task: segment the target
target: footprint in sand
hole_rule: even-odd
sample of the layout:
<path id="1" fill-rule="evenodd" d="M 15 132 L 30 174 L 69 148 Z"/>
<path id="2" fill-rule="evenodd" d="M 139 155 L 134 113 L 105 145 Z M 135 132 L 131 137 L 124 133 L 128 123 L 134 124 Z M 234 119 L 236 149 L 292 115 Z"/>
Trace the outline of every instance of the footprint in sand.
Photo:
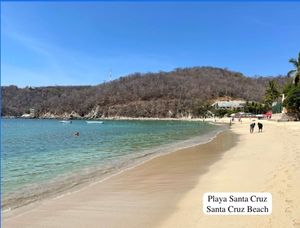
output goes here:
<path id="1" fill-rule="evenodd" d="M 300 227 L 300 219 L 294 219 L 293 222 L 294 227 L 298 227 L 296 228 Z"/>
<path id="2" fill-rule="evenodd" d="M 292 212 L 291 207 L 287 207 L 285 210 L 285 213 L 291 213 Z"/>
<path id="3" fill-rule="evenodd" d="M 272 219 L 270 217 L 268 221 L 270 227 L 272 227 Z"/>
<path id="4" fill-rule="evenodd" d="M 272 188 L 274 186 L 273 183 L 277 176 L 277 174 L 274 174 L 272 177 L 267 179 L 265 183 L 265 184 L 267 188 Z M 270 172 L 270 177 L 272 175 Z"/>
<path id="5" fill-rule="evenodd" d="M 289 199 L 288 199 L 284 200 L 289 204 L 290 204 L 294 201 Z"/>
<path id="6" fill-rule="evenodd" d="M 287 169 L 284 171 L 287 175 L 289 172 L 289 170 Z"/>
<path id="7" fill-rule="evenodd" d="M 278 191 L 279 196 L 282 197 L 284 196 L 284 192 L 282 191 Z"/>

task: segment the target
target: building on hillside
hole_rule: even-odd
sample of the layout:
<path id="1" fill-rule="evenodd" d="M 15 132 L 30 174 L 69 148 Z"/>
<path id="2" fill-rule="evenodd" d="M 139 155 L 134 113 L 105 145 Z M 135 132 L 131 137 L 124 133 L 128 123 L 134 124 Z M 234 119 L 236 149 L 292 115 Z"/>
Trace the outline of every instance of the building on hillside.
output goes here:
<path id="1" fill-rule="evenodd" d="M 233 100 L 231 101 L 217 101 L 212 104 L 213 107 L 218 110 L 222 109 L 227 110 L 233 110 L 240 109 L 244 107 L 246 103 L 246 101 L 242 100 Z"/>
<path id="2" fill-rule="evenodd" d="M 30 108 L 30 115 L 33 117 L 35 117 L 35 109 L 34 108 Z"/>
<path id="3" fill-rule="evenodd" d="M 30 107 L 29 113 L 26 113 L 21 116 L 21 118 L 35 118 L 35 109 L 31 108 Z"/>
<path id="4" fill-rule="evenodd" d="M 26 113 L 22 115 L 21 118 L 32 118 L 30 114 Z"/>

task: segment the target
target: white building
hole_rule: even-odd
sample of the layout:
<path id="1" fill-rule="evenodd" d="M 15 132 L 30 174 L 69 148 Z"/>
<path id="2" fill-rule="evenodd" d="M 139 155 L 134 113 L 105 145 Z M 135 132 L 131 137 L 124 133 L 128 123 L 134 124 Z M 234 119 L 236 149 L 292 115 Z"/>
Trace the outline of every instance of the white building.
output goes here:
<path id="1" fill-rule="evenodd" d="M 234 100 L 232 101 L 217 101 L 212 104 L 212 106 L 216 109 L 221 109 L 232 110 L 240 108 L 243 108 L 245 106 L 246 102 L 247 101 L 241 100 Z"/>
<path id="2" fill-rule="evenodd" d="M 23 114 L 21 117 L 22 118 L 34 118 L 35 116 L 35 109 L 31 108 L 30 107 L 29 113 L 30 111 L 29 115 L 28 113 Z"/>

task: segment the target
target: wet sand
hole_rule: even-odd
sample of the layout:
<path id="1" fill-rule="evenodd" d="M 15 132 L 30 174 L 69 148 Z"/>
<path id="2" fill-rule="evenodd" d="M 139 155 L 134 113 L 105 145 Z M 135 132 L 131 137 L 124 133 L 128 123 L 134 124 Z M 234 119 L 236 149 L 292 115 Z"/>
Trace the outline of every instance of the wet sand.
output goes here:
<path id="1" fill-rule="evenodd" d="M 189 191 L 197 185 L 199 177 L 209 171 L 210 166 L 222 158 L 224 152 L 232 148 L 237 140 L 237 135 L 227 130 L 226 132 L 221 133 L 213 140 L 209 143 L 177 151 L 173 153 L 161 156 L 153 159 L 132 169 L 128 170 L 105 181 L 88 186 L 76 192 L 71 193 L 55 199 L 48 199 L 41 202 L 20 208 L 4 214 L 3 227 L 28 227 L 32 228 L 37 227 L 151 227 L 158 226 L 176 210 L 179 200 Z M 199 205 L 199 213 L 201 210 L 201 195 L 195 198 Z"/>

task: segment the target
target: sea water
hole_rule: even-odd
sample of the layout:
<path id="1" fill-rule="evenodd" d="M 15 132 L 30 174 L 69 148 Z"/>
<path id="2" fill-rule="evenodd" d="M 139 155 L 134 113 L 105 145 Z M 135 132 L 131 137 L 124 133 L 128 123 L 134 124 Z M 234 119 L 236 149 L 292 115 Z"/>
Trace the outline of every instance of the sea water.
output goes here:
<path id="1" fill-rule="evenodd" d="M 148 120 L 142 121 L 106 120 L 101 124 L 88 124 L 83 120 L 75 120 L 70 124 L 63 124 L 56 120 L 20 119 L 1 119 L 1 165 L 2 207 L 5 209 L 18 207 L 56 194 L 62 193 L 83 183 L 99 180 L 132 165 L 159 154 L 206 141 L 213 137 L 221 128 L 205 122 L 189 121 L 156 121 Z M 79 132 L 79 136 L 75 136 L 74 132 Z"/>

